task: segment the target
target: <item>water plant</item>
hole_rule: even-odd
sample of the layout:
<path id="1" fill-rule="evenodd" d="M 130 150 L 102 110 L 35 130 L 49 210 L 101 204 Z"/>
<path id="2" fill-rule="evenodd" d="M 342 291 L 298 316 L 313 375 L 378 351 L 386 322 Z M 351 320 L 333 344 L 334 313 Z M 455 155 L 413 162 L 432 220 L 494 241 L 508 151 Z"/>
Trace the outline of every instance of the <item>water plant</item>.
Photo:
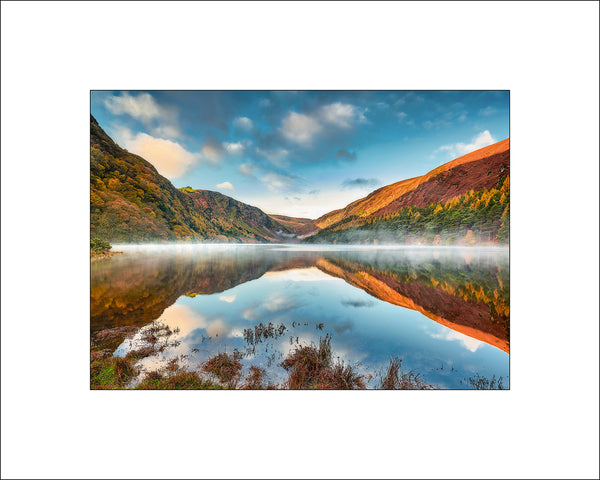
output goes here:
<path id="1" fill-rule="evenodd" d="M 203 365 L 201 370 L 212 375 L 224 383 L 226 383 L 229 388 L 235 388 L 240 377 L 240 372 L 242 368 L 242 364 L 236 356 L 225 353 L 220 353 L 208 359 Z"/>
<path id="2" fill-rule="evenodd" d="M 280 365 L 288 372 L 289 377 L 285 385 L 290 389 L 362 389 L 366 388 L 363 375 L 357 373 L 354 366 L 339 360 L 334 364 L 331 346 L 331 337 L 327 334 L 324 338 L 320 338 L 318 346 L 313 343 L 307 346 L 297 346 Z"/>
<path id="3" fill-rule="evenodd" d="M 420 377 L 420 375 L 412 371 L 406 372 L 401 371 L 401 366 L 402 360 L 397 357 L 391 357 L 387 367 L 383 374 L 379 385 L 379 389 L 390 390 L 416 390 L 433 389 L 433 386 L 423 381 Z"/>
<path id="4" fill-rule="evenodd" d="M 502 376 L 497 379 L 495 375 L 494 375 L 489 379 L 478 374 L 475 374 L 475 376 L 468 379 L 469 383 L 473 389 L 478 390 L 493 390 L 495 389 L 500 390 L 504 389 L 503 380 Z"/>

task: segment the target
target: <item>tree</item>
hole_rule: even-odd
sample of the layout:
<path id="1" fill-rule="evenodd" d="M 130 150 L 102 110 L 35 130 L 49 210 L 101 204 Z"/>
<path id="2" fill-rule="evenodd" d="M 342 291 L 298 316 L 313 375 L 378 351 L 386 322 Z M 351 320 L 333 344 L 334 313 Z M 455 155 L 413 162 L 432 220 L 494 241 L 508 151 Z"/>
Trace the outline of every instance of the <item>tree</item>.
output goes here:
<path id="1" fill-rule="evenodd" d="M 97 238 L 93 238 L 90 243 L 91 245 L 91 251 L 95 253 L 107 253 L 112 247 L 109 242 L 101 240 L 102 239 Z"/>

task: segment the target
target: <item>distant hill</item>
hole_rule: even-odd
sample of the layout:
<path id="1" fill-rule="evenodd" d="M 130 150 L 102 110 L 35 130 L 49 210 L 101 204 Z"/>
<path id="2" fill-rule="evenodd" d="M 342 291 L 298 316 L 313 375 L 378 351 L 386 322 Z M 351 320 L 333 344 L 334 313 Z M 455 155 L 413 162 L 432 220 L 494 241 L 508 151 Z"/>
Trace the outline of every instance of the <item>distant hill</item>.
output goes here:
<path id="1" fill-rule="evenodd" d="M 121 148 L 105 133 L 92 115 L 90 126 L 91 163 L 90 170 L 90 233 L 92 237 L 97 237 L 113 242 L 127 242 L 197 240 L 253 242 L 272 242 L 279 241 L 294 233 L 292 229 L 256 208 L 217 192 L 187 188 L 177 189 L 146 160 Z"/>
<path id="2" fill-rule="evenodd" d="M 306 236 L 316 233 L 319 229 L 313 220 L 306 218 L 302 218 L 290 217 L 281 215 L 269 214 L 269 216 L 278 222 L 286 226 L 300 239 Z"/>
<path id="3" fill-rule="evenodd" d="M 315 220 L 314 224 L 320 229 L 319 233 L 309 238 L 308 242 L 327 242 L 331 241 L 352 242 L 364 240 L 368 243 L 378 240 L 378 234 L 384 233 L 382 240 L 415 243 L 447 243 L 483 241 L 491 243 L 503 243 L 508 241 L 510 152 L 509 138 L 453 160 L 422 176 L 401 181 L 381 188 L 341 209 L 330 212 Z M 360 236 L 340 232 L 351 229 Z"/>

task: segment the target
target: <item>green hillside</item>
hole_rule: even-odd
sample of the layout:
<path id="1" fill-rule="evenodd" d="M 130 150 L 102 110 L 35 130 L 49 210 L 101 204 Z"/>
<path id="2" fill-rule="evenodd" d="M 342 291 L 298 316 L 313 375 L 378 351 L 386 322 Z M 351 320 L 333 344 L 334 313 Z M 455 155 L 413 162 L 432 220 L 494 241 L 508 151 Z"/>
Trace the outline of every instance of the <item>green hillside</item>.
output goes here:
<path id="1" fill-rule="evenodd" d="M 477 243 L 508 244 L 509 239 L 510 194 L 509 177 L 505 177 L 497 188 L 485 189 L 477 191 L 472 190 L 444 202 L 432 203 L 426 207 L 420 208 L 412 206 L 401 208 L 395 212 L 377 217 L 362 217 L 356 216 L 348 217 L 320 231 L 315 235 L 306 239 L 307 243 L 409 243 L 445 245 L 450 244 L 473 244 Z"/>
<path id="2" fill-rule="evenodd" d="M 91 162 L 90 167 L 90 191 L 91 237 L 98 237 L 113 242 L 129 242 L 195 240 L 254 242 L 280 241 L 279 234 L 292 232 L 289 228 L 270 217 L 259 209 L 243 203 L 217 192 L 187 188 L 177 189 L 146 160 L 121 148 L 104 132 L 95 119 L 91 116 L 90 133 Z"/>

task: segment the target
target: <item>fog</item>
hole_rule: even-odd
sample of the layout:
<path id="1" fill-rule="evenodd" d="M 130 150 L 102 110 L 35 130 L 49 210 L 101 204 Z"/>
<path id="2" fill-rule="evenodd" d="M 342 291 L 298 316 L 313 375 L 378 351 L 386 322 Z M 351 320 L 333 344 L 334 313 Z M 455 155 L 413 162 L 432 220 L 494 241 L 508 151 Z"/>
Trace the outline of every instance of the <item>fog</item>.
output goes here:
<path id="1" fill-rule="evenodd" d="M 301 244 L 279 243 L 193 243 L 174 242 L 170 243 L 137 243 L 133 244 L 121 243 L 113 244 L 113 251 L 125 250 L 129 251 L 142 250 L 173 251 L 216 250 L 231 250 L 241 248 L 250 249 L 254 248 L 287 249 L 297 251 L 320 251 L 369 250 L 423 250 L 432 251 L 436 250 L 445 251 L 475 250 L 482 251 L 486 250 L 495 251 L 509 251 L 509 247 L 502 245 L 426 245 L 400 244 L 369 244 L 365 245 L 355 244 Z"/>

